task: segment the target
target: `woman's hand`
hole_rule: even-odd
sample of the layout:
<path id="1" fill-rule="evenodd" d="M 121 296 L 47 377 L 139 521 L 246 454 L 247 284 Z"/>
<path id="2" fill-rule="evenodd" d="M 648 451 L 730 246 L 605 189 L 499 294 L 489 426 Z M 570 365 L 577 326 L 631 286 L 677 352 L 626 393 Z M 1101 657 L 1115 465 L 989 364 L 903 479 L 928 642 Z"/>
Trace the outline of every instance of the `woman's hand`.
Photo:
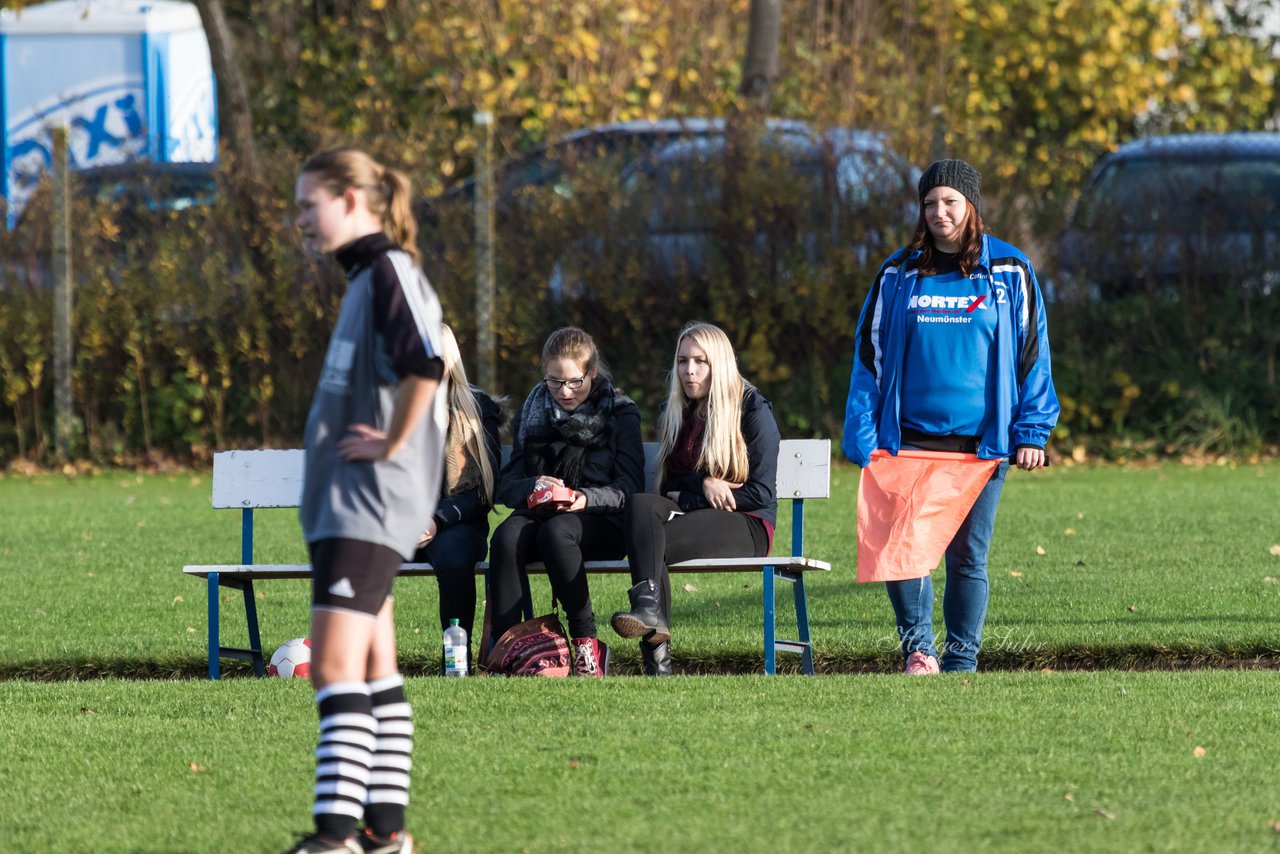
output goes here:
<path id="1" fill-rule="evenodd" d="M 733 511 L 737 508 L 734 496 L 734 490 L 740 488 L 743 484 L 735 484 L 719 478 L 708 477 L 703 480 L 703 491 L 706 499 L 712 508 Z"/>
<path id="2" fill-rule="evenodd" d="M 679 503 L 680 491 L 670 491 L 666 493 L 666 497 L 670 500 L 678 504 Z"/>
<path id="3" fill-rule="evenodd" d="M 434 518 L 428 521 L 427 525 L 419 539 L 418 544 L 418 549 L 427 546 L 434 538 L 438 532 L 438 526 Z"/>
<path id="4" fill-rule="evenodd" d="M 587 506 L 586 494 L 576 490 L 574 492 L 574 499 L 572 503 L 568 505 L 562 505 L 557 508 L 558 512 L 579 512 Z"/>
<path id="5" fill-rule="evenodd" d="M 1020 447 L 1016 453 L 1016 463 L 1017 467 L 1025 471 L 1033 471 L 1044 466 L 1045 462 L 1045 453 L 1042 448 L 1028 447 Z"/>
<path id="6" fill-rule="evenodd" d="M 565 483 L 561 479 L 548 475 L 539 475 L 536 480 L 534 488 L 535 492 L 548 487 L 564 487 Z"/>
<path id="7" fill-rule="evenodd" d="M 348 427 L 346 435 L 336 443 L 336 447 L 339 455 L 345 462 L 364 461 L 373 461 L 385 459 L 387 454 L 387 442 L 385 433 L 365 424 L 353 424 Z"/>

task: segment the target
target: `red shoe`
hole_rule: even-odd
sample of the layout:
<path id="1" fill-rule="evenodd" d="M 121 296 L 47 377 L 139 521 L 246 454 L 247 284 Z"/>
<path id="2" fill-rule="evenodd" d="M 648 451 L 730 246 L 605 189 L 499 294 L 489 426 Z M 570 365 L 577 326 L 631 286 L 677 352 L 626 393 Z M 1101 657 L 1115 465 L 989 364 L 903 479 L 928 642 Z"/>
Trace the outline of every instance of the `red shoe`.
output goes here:
<path id="1" fill-rule="evenodd" d="M 608 646 L 596 638 L 576 638 L 572 640 L 573 658 L 572 675 L 601 678 L 607 675 L 609 652 Z"/>

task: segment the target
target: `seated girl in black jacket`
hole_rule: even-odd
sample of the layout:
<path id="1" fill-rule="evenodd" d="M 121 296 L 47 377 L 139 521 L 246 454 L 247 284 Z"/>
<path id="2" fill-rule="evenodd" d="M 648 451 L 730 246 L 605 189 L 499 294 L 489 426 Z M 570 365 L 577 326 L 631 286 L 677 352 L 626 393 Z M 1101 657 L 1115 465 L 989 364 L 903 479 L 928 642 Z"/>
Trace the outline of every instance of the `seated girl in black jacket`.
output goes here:
<path id="1" fill-rule="evenodd" d="M 546 341 L 541 358 L 546 379 L 531 390 L 513 424 L 512 454 L 501 474 L 496 499 L 515 511 L 497 528 L 491 543 L 490 571 L 494 639 L 521 620 L 521 606 L 528 592 L 526 564 L 540 560 L 545 564 L 554 594 L 563 605 L 571 639 L 572 674 L 583 676 L 605 676 L 609 649 L 598 640 L 584 564 L 587 559 L 618 559 L 623 555 L 622 512 L 632 494 L 643 490 L 645 461 L 638 405 L 613 388 L 591 336 L 578 328 L 569 327 L 555 331 Z M 570 490 L 565 500 L 529 507 L 530 495 L 545 493 L 550 486 Z"/>
<path id="2" fill-rule="evenodd" d="M 420 538 L 414 560 L 433 564 L 439 589 L 439 616 L 442 633 L 455 618 L 472 641 L 476 602 L 475 566 L 488 554 L 489 512 L 494 503 L 495 483 L 501 457 L 501 404 L 468 381 L 455 338 L 448 325 L 442 325 L 442 353 L 448 385 L 448 427 L 445 445 L 445 460 L 440 499 Z"/>
<path id="3" fill-rule="evenodd" d="M 780 437 L 769 402 L 739 374 L 733 347 L 725 333 L 714 325 L 694 322 L 687 325 L 678 336 L 669 394 L 659 421 L 660 452 L 657 459 L 660 493 L 633 495 L 623 516 L 626 548 L 634 585 L 629 592 L 631 610 L 614 614 L 612 628 L 622 637 L 639 638 L 645 675 L 670 675 L 669 637 L 670 587 L 668 564 L 693 559 L 768 555 L 776 522 L 776 473 Z"/>

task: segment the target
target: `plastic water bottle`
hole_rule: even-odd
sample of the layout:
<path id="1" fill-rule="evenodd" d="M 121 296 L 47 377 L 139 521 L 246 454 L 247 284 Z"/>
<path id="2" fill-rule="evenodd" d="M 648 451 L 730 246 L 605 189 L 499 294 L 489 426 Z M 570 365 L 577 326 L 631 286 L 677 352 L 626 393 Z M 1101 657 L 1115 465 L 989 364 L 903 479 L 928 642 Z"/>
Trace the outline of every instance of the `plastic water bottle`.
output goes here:
<path id="1" fill-rule="evenodd" d="M 459 619 L 451 619 L 449 628 L 444 631 L 443 637 L 445 677 L 462 677 L 468 675 L 468 640 L 466 631 L 459 624 Z"/>

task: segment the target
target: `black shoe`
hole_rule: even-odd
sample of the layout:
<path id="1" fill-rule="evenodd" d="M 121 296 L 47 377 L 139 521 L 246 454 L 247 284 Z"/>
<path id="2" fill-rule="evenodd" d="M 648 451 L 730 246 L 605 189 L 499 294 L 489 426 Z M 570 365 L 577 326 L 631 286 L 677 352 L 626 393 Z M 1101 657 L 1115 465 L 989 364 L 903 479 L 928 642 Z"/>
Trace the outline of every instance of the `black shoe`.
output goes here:
<path id="1" fill-rule="evenodd" d="M 642 640 L 640 646 L 643 670 L 643 674 L 647 676 L 673 676 L 670 657 L 669 640 L 665 640 L 655 645 L 646 640 Z"/>
<path id="2" fill-rule="evenodd" d="M 634 585 L 628 592 L 631 606 L 630 612 L 618 612 L 613 615 L 611 623 L 616 633 L 625 638 L 647 638 L 654 643 L 660 643 L 669 639 L 669 627 L 659 602 L 657 587 L 653 581 L 647 580 Z"/>
<path id="3" fill-rule="evenodd" d="M 353 836 L 343 840 L 333 840 L 316 833 L 311 833 L 301 838 L 295 846 L 289 849 L 285 854 L 363 854 L 361 846 Z"/>

